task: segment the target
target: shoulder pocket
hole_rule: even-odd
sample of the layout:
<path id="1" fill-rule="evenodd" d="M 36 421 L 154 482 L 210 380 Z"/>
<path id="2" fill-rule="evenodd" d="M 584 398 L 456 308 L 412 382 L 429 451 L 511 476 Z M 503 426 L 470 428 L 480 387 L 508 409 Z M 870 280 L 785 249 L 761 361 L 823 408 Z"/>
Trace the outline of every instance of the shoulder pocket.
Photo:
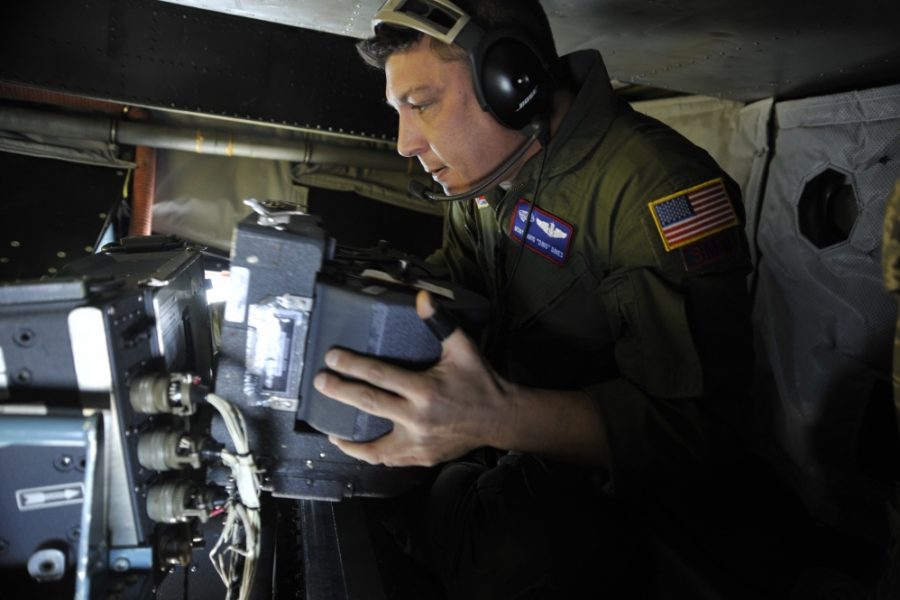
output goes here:
<path id="1" fill-rule="evenodd" d="M 621 374 L 651 396 L 663 398 L 673 398 L 697 396 L 703 393 L 702 367 L 690 330 L 684 296 L 677 288 L 656 276 L 649 269 L 632 271 L 603 281 L 601 285 L 602 302 L 609 313 L 615 339 L 615 359 Z"/>

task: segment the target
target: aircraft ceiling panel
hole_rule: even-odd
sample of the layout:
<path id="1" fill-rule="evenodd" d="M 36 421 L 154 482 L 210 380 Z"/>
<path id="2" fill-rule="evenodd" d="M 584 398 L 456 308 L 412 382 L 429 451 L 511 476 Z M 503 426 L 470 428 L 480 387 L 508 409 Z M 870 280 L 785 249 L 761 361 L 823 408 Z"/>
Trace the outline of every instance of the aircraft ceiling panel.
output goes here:
<path id="1" fill-rule="evenodd" d="M 841 0 L 821 0 L 815 3 L 777 0 L 543 0 L 562 53 L 585 48 L 598 48 L 605 56 L 611 77 L 622 82 L 746 101 L 769 97 L 790 98 L 900 82 L 900 35 L 896 35 L 900 17 L 900 4 L 894 0 L 873 0 L 851 3 Z M 383 0 L 159 0 L 357 38 L 370 34 L 370 19 Z"/>

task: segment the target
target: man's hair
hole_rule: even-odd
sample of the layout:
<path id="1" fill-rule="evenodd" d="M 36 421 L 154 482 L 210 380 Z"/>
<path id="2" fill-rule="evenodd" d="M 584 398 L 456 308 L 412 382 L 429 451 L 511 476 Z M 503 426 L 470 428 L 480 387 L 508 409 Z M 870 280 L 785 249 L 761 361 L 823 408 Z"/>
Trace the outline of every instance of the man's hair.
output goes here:
<path id="1" fill-rule="evenodd" d="M 470 16 L 475 23 L 486 30 L 504 29 L 513 31 L 529 40 L 546 60 L 551 63 L 555 61 L 557 54 L 551 29 L 546 15 L 538 0 L 453 0 L 456 5 Z M 387 60 L 391 55 L 408 50 L 417 44 L 425 34 L 412 29 L 381 23 L 376 26 L 374 36 L 356 43 L 357 51 L 367 63 L 377 68 L 383 69 Z M 456 45 L 448 45 L 434 38 L 430 38 L 431 48 L 444 60 L 462 60 L 466 58 L 466 52 Z"/>

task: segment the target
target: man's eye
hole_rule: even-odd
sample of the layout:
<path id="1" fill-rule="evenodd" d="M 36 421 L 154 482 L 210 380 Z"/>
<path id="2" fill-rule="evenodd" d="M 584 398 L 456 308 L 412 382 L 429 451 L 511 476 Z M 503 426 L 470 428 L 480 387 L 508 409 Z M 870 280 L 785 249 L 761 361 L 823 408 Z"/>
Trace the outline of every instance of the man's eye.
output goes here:
<path id="1" fill-rule="evenodd" d="M 420 113 L 430 106 L 430 104 L 426 103 L 422 103 L 424 104 L 415 104 L 411 105 L 411 107 L 415 112 L 419 112 Z"/>

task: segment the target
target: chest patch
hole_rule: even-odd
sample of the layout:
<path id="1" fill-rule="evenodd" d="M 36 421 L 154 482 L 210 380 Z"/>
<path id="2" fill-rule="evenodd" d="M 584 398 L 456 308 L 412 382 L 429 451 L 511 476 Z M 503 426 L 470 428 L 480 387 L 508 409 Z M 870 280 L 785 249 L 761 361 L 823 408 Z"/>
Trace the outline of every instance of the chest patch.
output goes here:
<path id="1" fill-rule="evenodd" d="M 476 206 L 480 209 L 485 209 L 491 207 L 489 203 L 485 196 L 481 195 L 475 198 Z"/>
<path id="2" fill-rule="evenodd" d="M 574 233 L 574 226 L 535 205 L 529 216 L 530 202 L 524 199 L 520 199 L 515 206 L 510 226 L 510 235 L 514 240 L 521 241 L 525 237 L 524 243 L 526 248 L 557 264 L 563 264 L 567 260 L 571 243 Z"/>
<path id="3" fill-rule="evenodd" d="M 666 250 L 670 251 L 700 240 L 737 224 L 737 217 L 721 178 L 717 178 L 654 201 L 648 205 Z"/>

